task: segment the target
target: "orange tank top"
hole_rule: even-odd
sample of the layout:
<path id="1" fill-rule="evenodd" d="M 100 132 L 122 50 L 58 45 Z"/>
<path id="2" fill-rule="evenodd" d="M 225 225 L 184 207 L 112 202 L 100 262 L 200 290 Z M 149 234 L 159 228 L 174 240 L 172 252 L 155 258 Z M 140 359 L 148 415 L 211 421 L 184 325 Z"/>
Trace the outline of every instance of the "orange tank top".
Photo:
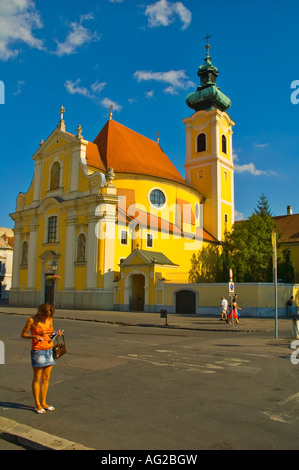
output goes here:
<path id="1" fill-rule="evenodd" d="M 53 327 L 52 322 L 45 325 L 39 322 L 35 324 L 32 325 L 30 330 L 32 335 L 37 335 L 42 337 L 44 341 L 38 341 L 36 338 L 32 338 L 32 350 L 47 350 L 53 348 L 54 345 L 50 337 L 50 334 L 53 333 Z"/>

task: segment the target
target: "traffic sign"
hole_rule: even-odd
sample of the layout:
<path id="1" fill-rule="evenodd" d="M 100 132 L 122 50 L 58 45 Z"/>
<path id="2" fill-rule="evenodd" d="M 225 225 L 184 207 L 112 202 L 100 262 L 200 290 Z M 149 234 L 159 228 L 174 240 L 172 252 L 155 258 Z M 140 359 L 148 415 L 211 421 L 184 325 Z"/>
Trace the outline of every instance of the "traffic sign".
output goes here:
<path id="1" fill-rule="evenodd" d="M 232 294 L 234 293 L 234 282 L 229 282 L 229 293 Z"/>
<path id="2" fill-rule="evenodd" d="M 233 271 L 230 267 L 229 271 L 230 281 L 232 281 L 233 277 Z"/>

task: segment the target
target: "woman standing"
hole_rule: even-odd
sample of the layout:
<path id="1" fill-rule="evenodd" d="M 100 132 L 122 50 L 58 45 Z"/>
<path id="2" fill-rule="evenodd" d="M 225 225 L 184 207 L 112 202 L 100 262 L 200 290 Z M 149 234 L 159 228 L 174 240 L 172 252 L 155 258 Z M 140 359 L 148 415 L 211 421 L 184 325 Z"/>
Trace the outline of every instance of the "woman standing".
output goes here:
<path id="1" fill-rule="evenodd" d="M 35 402 L 35 410 L 38 414 L 42 414 L 48 411 L 54 411 L 55 407 L 47 405 L 46 400 L 48 390 L 50 375 L 52 367 L 55 363 L 52 350 L 53 346 L 53 342 L 50 335 L 53 333 L 53 320 L 54 308 L 51 304 L 45 303 L 40 305 L 36 314 L 27 321 L 20 337 L 32 340 L 31 355 L 31 359 L 33 370 L 33 376 L 32 389 Z"/>
<path id="2" fill-rule="evenodd" d="M 232 304 L 233 308 L 233 312 L 232 313 L 231 309 L 228 317 L 227 322 L 231 323 L 232 316 L 233 314 L 233 317 L 236 321 L 237 324 L 239 324 L 239 317 L 238 310 L 242 310 L 242 308 L 238 307 L 237 302 L 237 294 L 233 297 Z"/>

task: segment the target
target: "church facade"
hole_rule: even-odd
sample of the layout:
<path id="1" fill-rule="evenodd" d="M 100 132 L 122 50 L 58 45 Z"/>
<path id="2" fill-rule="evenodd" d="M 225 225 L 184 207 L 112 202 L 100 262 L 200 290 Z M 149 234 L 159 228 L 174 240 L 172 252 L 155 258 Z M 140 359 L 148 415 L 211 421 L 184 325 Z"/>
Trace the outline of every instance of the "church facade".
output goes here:
<path id="1" fill-rule="evenodd" d="M 66 131 L 63 107 L 59 123 L 47 139 L 41 143 L 34 155 L 34 175 L 28 192 L 18 194 L 16 210 L 11 216 L 15 224 L 13 275 L 10 299 L 11 305 L 36 306 L 45 301 L 55 303 L 56 307 L 77 309 L 160 311 L 164 304 L 163 283 L 187 284 L 192 254 L 208 244 L 218 244 L 223 240 L 225 231 L 230 230 L 234 222 L 234 171 L 232 157 L 232 128 L 234 123 L 226 112 L 230 106 L 230 101 L 216 86 L 218 71 L 212 64 L 208 44 L 204 64 L 199 69 L 200 85 L 195 92 L 188 95 L 186 102 L 193 114 L 183 120 L 186 132 L 185 178 L 182 177 L 160 146 L 158 141 L 152 141 L 110 118 L 92 142 L 84 140 L 80 124 L 75 135 Z"/>

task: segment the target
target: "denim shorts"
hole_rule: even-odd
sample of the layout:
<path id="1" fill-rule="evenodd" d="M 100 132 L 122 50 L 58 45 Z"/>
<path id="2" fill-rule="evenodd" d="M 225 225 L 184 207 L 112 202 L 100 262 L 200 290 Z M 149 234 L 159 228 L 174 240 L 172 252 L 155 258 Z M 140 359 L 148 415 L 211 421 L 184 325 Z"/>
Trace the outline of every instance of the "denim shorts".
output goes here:
<path id="1" fill-rule="evenodd" d="M 31 350 L 31 357 L 32 367 L 43 367 L 52 366 L 56 363 L 53 357 L 53 351 L 51 347 L 50 349 L 44 350 Z"/>

